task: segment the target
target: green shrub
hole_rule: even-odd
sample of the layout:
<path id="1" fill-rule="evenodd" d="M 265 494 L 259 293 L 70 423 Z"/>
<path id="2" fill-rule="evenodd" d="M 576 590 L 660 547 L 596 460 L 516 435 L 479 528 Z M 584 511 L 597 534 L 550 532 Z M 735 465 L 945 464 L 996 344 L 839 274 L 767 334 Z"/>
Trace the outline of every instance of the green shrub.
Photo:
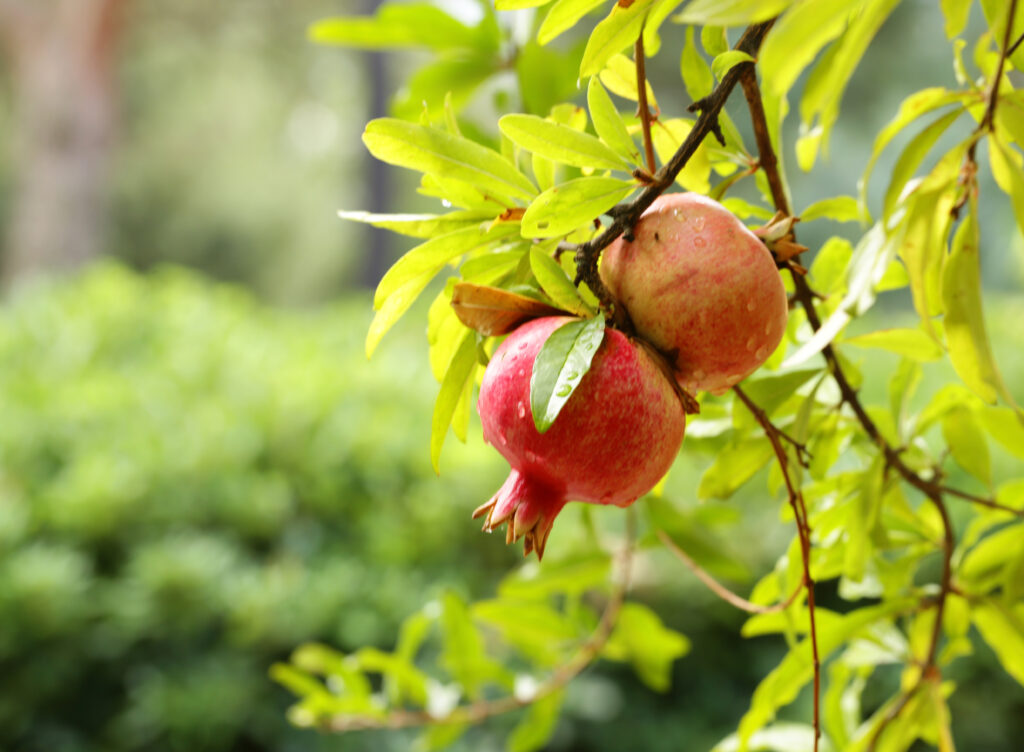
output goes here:
<path id="1" fill-rule="evenodd" d="M 289 729 L 282 713 L 289 699 L 265 675 L 269 665 L 299 643 L 315 638 L 343 647 L 390 642 L 399 620 L 447 582 L 485 591 L 514 556 L 482 538 L 466 514 L 500 483 L 502 463 L 477 444 L 449 449 L 444 477 L 437 480 L 425 449 L 433 391 L 421 348 L 422 333 L 402 335 L 369 364 L 361 348 L 370 308 L 364 299 L 309 313 L 273 311 L 234 289 L 217 287 L 176 269 L 143 278 L 114 265 L 96 267 L 74 282 L 23 293 L 0 314 L 0 664 L 0 748 L 24 750 L 230 749 L 248 744 L 278 750 L 286 739 L 310 749 L 317 737 Z"/>

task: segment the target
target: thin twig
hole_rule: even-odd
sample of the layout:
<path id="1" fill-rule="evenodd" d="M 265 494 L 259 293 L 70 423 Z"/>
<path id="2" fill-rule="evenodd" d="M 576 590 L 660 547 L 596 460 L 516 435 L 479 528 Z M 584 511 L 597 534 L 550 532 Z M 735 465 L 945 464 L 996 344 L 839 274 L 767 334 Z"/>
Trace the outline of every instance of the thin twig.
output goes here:
<path id="1" fill-rule="evenodd" d="M 651 113 L 648 105 L 647 94 L 647 82 L 645 68 L 645 57 L 643 35 L 642 29 L 635 43 L 635 64 L 637 77 L 638 97 L 638 115 L 641 121 L 647 168 L 652 175 L 657 171 L 651 133 Z"/>
<path id="2" fill-rule="evenodd" d="M 1019 517 L 1024 517 L 1024 509 L 1020 509 L 1008 506 L 988 498 L 965 492 L 955 488 L 942 485 L 940 489 L 942 493 L 962 499 L 978 505 L 1001 511 L 1007 512 Z"/>
<path id="3" fill-rule="evenodd" d="M 803 582 L 789 595 L 785 601 L 768 606 L 756 604 L 738 595 L 720 583 L 709 573 L 701 567 L 679 546 L 671 538 L 665 531 L 659 530 L 657 534 L 665 546 L 691 570 L 713 593 L 726 602 L 741 610 L 755 614 L 764 614 L 782 611 L 792 605 L 803 589 Z"/>
<path id="4" fill-rule="evenodd" d="M 560 690 L 595 660 L 610 637 L 629 588 L 635 538 L 635 513 L 628 508 L 626 541 L 619 553 L 619 577 L 596 628 L 571 659 L 559 667 L 528 697 L 507 696 L 460 706 L 440 717 L 425 711 L 398 710 L 381 717 L 359 716 L 336 716 L 327 719 L 320 727 L 327 731 L 336 732 L 376 729 L 389 729 L 458 724 L 476 724 L 488 718 L 524 708 Z"/>
<path id="5" fill-rule="evenodd" d="M 772 145 L 761 94 L 757 80 L 756 71 L 753 66 L 749 66 L 743 72 L 740 80 L 751 115 L 751 120 L 755 137 L 759 152 L 759 162 L 766 175 L 776 209 L 789 216 L 791 211 L 787 195 L 779 172 L 777 158 Z"/>
<path id="6" fill-rule="evenodd" d="M 813 685 L 814 691 L 813 704 L 814 752 L 818 752 L 821 733 L 820 709 L 821 667 L 816 626 L 814 583 L 810 570 L 811 548 L 811 529 L 806 505 L 802 492 L 794 483 L 790 475 L 789 462 L 779 431 L 770 420 L 766 412 L 754 403 L 738 384 L 732 389 L 763 428 L 776 456 L 788 493 L 788 500 L 794 514 L 801 548 L 801 555 L 803 570 L 803 585 L 807 592 L 809 627 L 809 637 L 811 644 L 813 667 Z"/>

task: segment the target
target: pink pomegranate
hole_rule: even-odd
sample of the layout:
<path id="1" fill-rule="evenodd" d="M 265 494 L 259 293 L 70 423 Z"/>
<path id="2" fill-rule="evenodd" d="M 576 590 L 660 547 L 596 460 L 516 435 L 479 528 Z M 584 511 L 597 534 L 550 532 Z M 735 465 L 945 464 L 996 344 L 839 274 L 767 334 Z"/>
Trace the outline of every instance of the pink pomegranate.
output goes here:
<path id="1" fill-rule="evenodd" d="M 511 333 L 494 354 L 483 376 L 478 405 L 485 437 L 511 464 L 511 473 L 495 495 L 473 513 L 475 518 L 486 514 L 484 530 L 491 531 L 507 521 L 507 543 L 525 537 L 525 554 L 535 551 L 540 559 L 555 517 L 569 500 L 627 506 L 652 488 L 671 465 L 684 435 L 685 415 L 674 387 L 647 353 L 617 330 L 608 329 L 589 369 L 549 429 L 541 435 L 535 427 L 530 405 L 530 382 L 535 358 L 552 331 L 574 319 L 550 316 L 527 322 Z"/>
<path id="2" fill-rule="evenodd" d="M 765 245 L 726 208 L 714 200 L 695 193 L 661 195 L 643 215 L 634 230 L 634 241 L 619 238 L 604 251 L 600 274 L 613 295 L 625 305 L 639 335 L 673 357 L 679 383 L 688 391 L 705 390 L 720 394 L 753 372 L 769 357 L 783 337 L 788 315 L 787 297 L 775 263 Z"/>

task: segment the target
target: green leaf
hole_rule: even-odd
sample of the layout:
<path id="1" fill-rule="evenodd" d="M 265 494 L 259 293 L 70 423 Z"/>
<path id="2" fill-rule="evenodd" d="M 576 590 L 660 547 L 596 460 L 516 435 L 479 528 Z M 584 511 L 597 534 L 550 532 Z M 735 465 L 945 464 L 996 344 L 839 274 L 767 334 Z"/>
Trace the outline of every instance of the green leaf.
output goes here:
<path id="1" fill-rule="evenodd" d="M 486 52 L 441 59 L 418 68 L 406 82 L 399 95 L 392 101 L 392 114 L 403 120 L 415 120 L 425 111 L 429 120 L 435 120 L 445 115 L 445 101 L 450 99 L 454 109 L 462 109 L 484 81 L 499 71 L 500 62 L 493 53 Z M 458 131 L 447 130 L 457 137 Z"/>
<path id="2" fill-rule="evenodd" d="M 316 22 L 310 26 L 308 34 L 311 41 L 322 44 L 340 45 L 365 49 L 387 49 L 405 47 L 425 47 L 437 50 L 478 47 L 485 38 L 476 30 L 466 26 L 435 6 L 425 3 L 401 4 L 383 4 L 375 17 L 341 17 L 329 18 Z"/>
<path id="3" fill-rule="evenodd" d="M 979 252 L 979 232 L 973 206 L 955 234 L 951 250 L 942 269 L 942 298 L 946 311 L 944 326 L 951 359 L 955 370 L 967 386 L 987 403 L 995 403 L 998 393 L 1005 391 L 989 342 L 983 316 Z"/>
<path id="4" fill-rule="evenodd" d="M 674 17 L 675 22 L 705 26 L 733 26 L 746 25 L 767 20 L 778 15 L 789 6 L 793 4 L 794 0 L 692 0 L 681 13 Z"/>
<path id="5" fill-rule="evenodd" d="M 378 285 L 374 297 L 374 306 L 379 310 L 385 301 L 408 283 L 427 275 L 432 279 L 448 262 L 461 256 L 487 247 L 504 238 L 515 235 L 520 228 L 514 223 L 500 223 L 489 229 L 476 225 L 435 237 L 407 251 L 385 274 Z"/>
<path id="6" fill-rule="evenodd" d="M 953 457 L 960 466 L 987 485 L 991 485 L 991 461 L 986 438 L 972 411 L 962 407 L 948 412 L 943 419 L 942 428 L 944 437 Z"/>
<path id="7" fill-rule="evenodd" d="M 713 58 L 725 52 L 730 49 L 726 29 L 721 26 L 710 26 L 704 26 L 701 30 L 701 44 L 706 54 Z"/>
<path id="8" fill-rule="evenodd" d="M 952 39 L 962 33 L 966 26 L 968 19 L 972 0 L 941 0 L 941 6 L 943 14 L 945 18 L 945 31 L 948 39 Z"/>
<path id="9" fill-rule="evenodd" d="M 1022 234 L 1024 234 L 1024 175 L 1017 160 L 1013 158 L 1014 152 L 999 139 L 990 139 L 990 146 L 988 152 L 993 174 L 1002 190 L 1010 196 L 1016 220 Z"/>
<path id="10" fill-rule="evenodd" d="M 552 122 L 534 115 L 510 114 L 499 119 L 498 124 L 502 132 L 516 144 L 533 153 L 561 163 L 578 167 L 608 169 L 629 170 L 629 164 L 608 146 L 595 137 L 567 126 Z"/>
<path id="11" fill-rule="evenodd" d="M 604 0 L 557 0 L 548 12 L 537 33 L 537 40 L 540 44 L 544 45 L 575 25 L 587 13 L 604 4 Z"/>
<path id="12" fill-rule="evenodd" d="M 376 214 L 363 211 L 342 211 L 337 212 L 341 219 L 363 223 L 411 237 L 428 238 L 487 222 L 494 219 L 494 213 L 483 211 L 458 211 L 443 215 L 423 214 Z"/>
<path id="13" fill-rule="evenodd" d="M 839 106 L 847 84 L 856 66 L 863 58 L 869 43 L 900 0 L 866 0 L 859 13 L 853 17 L 846 31 L 818 62 L 808 79 L 801 99 L 800 110 L 803 123 L 809 127 L 814 124 L 821 128 L 821 144 L 826 151 L 830 132 L 838 116 Z"/>
<path id="14" fill-rule="evenodd" d="M 1021 684 L 1024 685 L 1024 615 L 1020 606 L 1012 610 L 1008 607 L 998 605 L 989 601 L 984 601 L 975 605 L 972 611 L 973 622 L 986 642 L 995 653 L 1004 669 Z"/>
<path id="15" fill-rule="evenodd" d="M 845 339 L 844 343 L 866 348 L 877 348 L 897 353 L 917 361 L 931 361 L 940 359 L 944 354 L 942 347 L 925 333 L 919 329 L 896 328 L 877 331 Z"/>
<path id="16" fill-rule="evenodd" d="M 812 378 L 821 374 L 823 369 L 817 368 L 811 368 L 772 375 L 744 382 L 743 388 L 748 397 L 766 413 L 770 416 L 787 400 L 793 396 L 800 387 Z M 749 414 L 745 407 L 741 407 L 738 400 L 735 404 L 734 415 L 740 411 Z"/>
<path id="17" fill-rule="evenodd" d="M 728 498 L 751 478 L 773 455 L 772 445 L 763 437 L 758 437 L 735 444 L 729 445 L 717 455 L 715 461 L 702 475 L 697 490 L 698 499 L 716 498 L 723 499 Z"/>
<path id="18" fill-rule="evenodd" d="M 433 752 L 447 749 L 457 741 L 471 726 L 466 723 L 453 723 L 439 724 L 435 723 L 426 727 L 417 738 L 415 749 L 419 752 Z"/>
<path id="19" fill-rule="evenodd" d="M 653 124 L 652 138 L 656 152 L 660 160 L 664 163 L 670 160 L 692 130 L 694 122 L 686 119 L 674 118 L 673 119 L 659 120 Z M 711 167 L 707 141 L 704 141 L 677 176 L 677 182 L 687 190 L 703 193 L 708 192 Z"/>
<path id="20" fill-rule="evenodd" d="M 1006 0 L 981 0 L 982 9 L 986 20 L 991 30 L 993 39 L 1001 41 L 1005 33 L 1008 17 L 1007 10 L 1009 6 Z M 1014 17 L 1013 27 L 1009 36 L 1009 40 L 1015 40 L 1024 35 L 1024 14 L 1017 12 Z M 1024 71 L 1024 45 L 1020 45 L 1010 57 L 1015 69 Z M 984 75 L 991 75 L 989 72 Z"/>
<path id="21" fill-rule="evenodd" d="M 607 17 L 596 26 L 590 36 L 584 51 L 580 67 L 580 77 L 584 78 L 599 73 L 609 59 L 624 48 L 634 43 L 640 34 L 648 11 L 655 0 L 635 0 L 627 8 L 616 3 Z"/>
<path id="22" fill-rule="evenodd" d="M 564 236 L 573 230 L 588 224 L 631 194 L 637 188 L 634 182 L 608 177 L 583 177 L 553 187 L 538 196 L 527 209 L 522 219 L 521 230 L 523 236 L 535 238 Z"/>
<path id="23" fill-rule="evenodd" d="M 845 222 L 858 221 L 862 219 L 859 205 L 855 197 L 848 196 L 839 196 L 831 198 L 823 199 L 812 204 L 798 214 L 802 222 L 809 222 L 819 218 L 826 218 L 839 222 Z"/>
<path id="24" fill-rule="evenodd" d="M 546 599 L 553 595 L 577 596 L 588 590 L 598 589 L 608 584 L 611 571 L 611 559 L 603 552 L 595 552 L 587 555 L 555 561 L 545 559 L 543 563 L 521 568 L 506 576 L 499 586 L 499 593 L 502 598 L 517 599 Z"/>
<path id="25" fill-rule="evenodd" d="M 531 703 L 525 714 L 517 724 L 508 738 L 506 749 L 510 752 L 533 752 L 545 746 L 554 732 L 559 717 L 564 696 L 564 689 L 551 693 Z"/>
<path id="26" fill-rule="evenodd" d="M 362 139 L 373 156 L 391 164 L 466 182 L 483 190 L 529 201 L 536 192 L 535 186 L 513 164 L 496 152 L 472 141 L 435 128 L 389 118 L 382 118 L 368 122 Z"/>
<path id="27" fill-rule="evenodd" d="M 711 67 L 713 75 L 720 81 L 728 71 L 737 65 L 748 62 L 753 63 L 754 59 L 751 55 L 739 50 L 729 50 L 716 56 L 712 61 Z"/>
<path id="28" fill-rule="evenodd" d="M 495 10 L 504 11 L 538 7 L 543 6 L 551 2 L 553 0 L 495 0 Z"/>
<path id="29" fill-rule="evenodd" d="M 1017 522 L 988 535 L 967 552 L 958 570 L 958 576 L 971 583 L 971 592 L 987 591 L 996 585 L 1001 575 L 1016 557 L 1024 554 L 1024 524 Z"/>
<path id="30" fill-rule="evenodd" d="M 714 87 L 714 77 L 708 64 L 698 49 L 694 39 L 694 29 L 691 25 L 686 31 L 686 40 L 681 57 L 681 75 L 688 94 L 695 101 L 707 96 Z"/>
<path id="31" fill-rule="evenodd" d="M 812 752 L 815 748 L 814 738 L 815 734 L 814 728 L 806 724 L 780 722 L 762 729 L 752 735 L 747 745 L 742 745 L 737 734 L 731 734 L 714 747 L 712 752 L 771 752 Z M 826 742 L 822 742 L 820 750 L 826 752 L 832 748 Z"/>
<path id="32" fill-rule="evenodd" d="M 866 212 L 866 195 L 869 179 L 874 166 L 881 153 L 896 135 L 916 119 L 939 108 L 962 101 L 966 106 L 969 97 L 961 92 L 949 91 L 941 87 L 934 87 L 915 92 L 904 99 L 899 108 L 896 115 L 876 136 L 867 166 L 859 181 L 860 201 Z"/>
<path id="33" fill-rule="evenodd" d="M 907 183 L 911 179 L 925 157 L 937 141 L 960 116 L 964 110 L 958 107 L 936 119 L 910 141 L 901 154 L 893 168 L 883 202 L 883 217 L 887 221 L 897 207 L 901 195 Z"/>
<path id="34" fill-rule="evenodd" d="M 1024 423 L 1018 413 L 1011 409 L 1000 407 L 986 407 L 976 412 L 981 424 L 990 435 L 1011 453 L 1020 459 L 1024 459 Z"/>
<path id="35" fill-rule="evenodd" d="M 612 93 L 635 102 L 639 100 L 635 60 L 623 54 L 615 54 L 607 62 L 599 77 L 601 81 Z M 644 84 L 649 107 L 657 109 L 657 102 L 649 80 Z"/>
<path id="36" fill-rule="evenodd" d="M 788 9 L 776 23 L 766 38 L 759 54 L 758 62 L 765 88 L 780 96 L 784 96 L 792 87 L 801 73 L 814 59 L 820 50 L 840 35 L 846 27 L 849 16 L 863 4 L 864 0 L 802 0 Z"/>
<path id="37" fill-rule="evenodd" d="M 576 288 L 563 269 L 549 254 L 537 248 L 531 248 L 530 253 L 530 265 L 534 275 L 541 287 L 557 306 L 579 316 L 591 316 L 595 313 L 581 298 Z"/>
<path id="38" fill-rule="evenodd" d="M 804 639 L 787 653 L 782 662 L 761 681 L 753 695 L 750 708 L 740 721 L 738 732 L 741 745 L 749 743 L 753 733 L 762 728 L 774 718 L 777 709 L 792 702 L 801 690 L 813 677 L 813 664 L 809 639 Z M 853 611 L 818 626 L 818 645 L 821 662 L 825 661 L 830 654 L 875 622 L 887 619 L 894 614 L 916 604 L 912 599 L 899 599 Z"/>
<path id="39" fill-rule="evenodd" d="M 599 77 L 592 77 L 588 86 L 588 106 L 595 130 L 600 138 L 612 149 L 623 158 L 637 164 L 640 157 L 635 143 L 629 134 L 622 117 L 605 89 L 600 82 Z"/>
<path id="40" fill-rule="evenodd" d="M 441 610 L 442 649 L 440 660 L 442 666 L 462 687 L 468 697 L 472 699 L 479 697 L 484 683 L 494 674 L 491 665 L 485 654 L 482 637 L 473 623 L 466 603 L 455 593 L 448 591 L 441 598 Z"/>
<path id="41" fill-rule="evenodd" d="M 408 309 L 436 275 L 436 270 L 430 270 L 407 281 L 392 292 L 377 310 L 368 330 L 365 345 L 366 356 L 370 359 L 383 337 Z"/>
<path id="42" fill-rule="evenodd" d="M 604 337 L 605 331 L 605 322 L 602 314 L 590 319 L 568 322 L 554 331 L 545 342 L 535 360 L 530 385 L 531 408 L 536 428 L 541 433 L 546 432 L 554 422 L 590 367 L 592 360 Z"/>
<path id="43" fill-rule="evenodd" d="M 467 383 L 473 376 L 477 365 L 475 333 L 467 329 L 463 335 L 460 343 L 454 354 L 443 379 L 434 407 L 431 434 L 431 460 L 435 472 L 440 473 L 439 461 L 442 447 L 458 404 L 463 395 Z"/>
<path id="44" fill-rule="evenodd" d="M 684 635 L 664 626 L 657 614 L 644 605 L 634 602 L 627 602 L 622 605 L 614 630 L 602 651 L 602 656 L 610 660 L 627 661 L 632 664 L 639 678 L 648 686 L 656 691 L 664 692 L 669 689 L 671 680 L 671 666 L 674 661 L 689 652 L 690 642 Z"/>

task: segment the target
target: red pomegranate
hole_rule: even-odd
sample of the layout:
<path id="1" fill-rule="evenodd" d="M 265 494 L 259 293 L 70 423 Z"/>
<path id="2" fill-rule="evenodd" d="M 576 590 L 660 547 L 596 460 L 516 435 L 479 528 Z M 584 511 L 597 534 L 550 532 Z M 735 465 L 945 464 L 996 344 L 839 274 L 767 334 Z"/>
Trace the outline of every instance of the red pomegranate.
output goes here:
<path id="1" fill-rule="evenodd" d="M 664 352 L 674 355 L 678 381 L 688 391 L 704 390 L 722 393 L 753 372 L 769 357 L 783 337 L 788 317 L 787 295 L 769 250 L 738 218 L 714 200 L 693 192 L 660 196 L 635 224 L 633 241 L 618 238 L 604 251 L 600 273 L 611 293 L 624 304 L 639 334 Z"/>
<path id="2" fill-rule="evenodd" d="M 627 506 L 652 488 L 670 467 L 684 436 L 685 414 L 674 388 L 650 355 L 619 331 L 608 328 L 589 369 L 549 429 L 541 435 L 535 427 L 530 405 L 530 383 L 534 362 L 542 346 L 552 332 L 573 318 L 547 317 L 530 321 L 511 333 L 494 354 L 484 374 L 478 404 L 485 439 L 503 455 L 512 467 L 508 478 L 492 498 L 474 512 L 473 518 L 486 515 L 484 530 L 490 532 L 507 521 L 507 543 L 524 538 L 525 554 L 535 551 L 540 559 L 555 517 L 570 499 L 594 504 Z"/>

